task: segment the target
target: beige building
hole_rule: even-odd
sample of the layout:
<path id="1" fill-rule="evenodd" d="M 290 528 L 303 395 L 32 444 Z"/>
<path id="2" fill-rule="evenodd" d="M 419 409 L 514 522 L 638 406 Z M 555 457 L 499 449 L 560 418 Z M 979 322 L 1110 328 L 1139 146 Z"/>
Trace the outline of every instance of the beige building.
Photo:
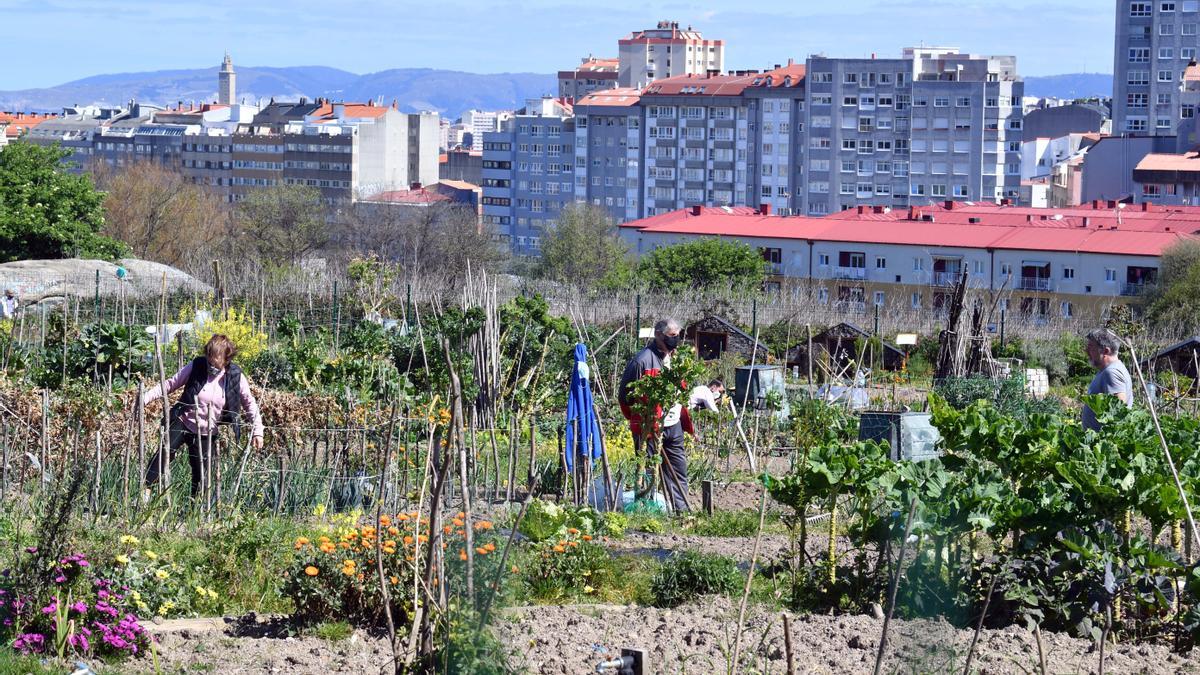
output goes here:
<path id="1" fill-rule="evenodd" d="M 733 238 L 759 248 L 777 286 L 810 285 L 818 302 L 852 314 L 880 308 L 941 312 L 948 307 L 953 287 L 965 272 L 970 287 L 997 293 L 1001 310 L 1036 321 L 1101 315 L 1109 306 L 1135 298 L 1158 280 L 1159 257 L 1164 249 L 1200 231 L 1200 208 L 1141 206 L 1121 210 L 1116 203 L 1094 203 L 1070 209 L 1039 209 L 979 203 L 949 203 L 895 210 L 884 207 L 862 206 L 822 218 L 773 216 L 748 207 L 696 207 L 622 224 L 621 235 L 639 257 L 659 247 L 701 237 Z"/>
<path id="2" fill-rule="evenodd" d="M 682 30 L 677 22 L 660 21 L 655 28 L 634 32 L 619 41 L 618 87 L 641 88 L 656 80 L 687 74 L 701 74 L 724 71 L 724 40 L 706 40 L 700 32 L 688 27 Z"/>

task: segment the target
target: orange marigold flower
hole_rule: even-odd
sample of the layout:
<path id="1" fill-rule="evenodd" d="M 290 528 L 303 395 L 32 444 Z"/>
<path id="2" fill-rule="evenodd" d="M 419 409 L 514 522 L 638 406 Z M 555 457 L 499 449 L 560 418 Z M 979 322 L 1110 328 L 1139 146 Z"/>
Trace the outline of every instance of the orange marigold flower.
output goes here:
<path id="1" fill-rule="evenodd" d="M 572 541 L 567 544 L 570 545 L 568 546 L 575 547 L 579 546 L 579 542 L 576 541 Z"/>
<path id="2" fill-rule="evenodd" d="M 585 541 L 590 541 L 594 538 L 590 535 L 586 534 L 582 536 L 582 540 Z"/>
<path id="3" fill-rule="evenodd" d="M 445 534 L 449 534 L 451 533 L 453 528 L 450 526 L 444 526 L 443 529 L 443 533 Z"/>
<path id="4" fill-rule="evenodd" d="M 519 570 L 518 566 L 514 565 L 511 568 L 511 572 L 516 575 L 519 571 Z"/>
<path id="5" fill-rule="evenodd" d="M 565 551 L 565 547 L 561 544 L 560 544 L 553 546 L 553 550 L 558 553 L 561 553 Z"/>
<path id="6" fill-rule="evenodd" d="M 474 526 L 476 530 L 485 530 L 493 528 L 493 523 L 485 520 L 477 522 Z"/>
<path id="7" fill-rule="evenodd" d="M 428 539 L 427 535 L 421 534 L 422 535 L 418 535 L 418 542 L 423 543 L 428 541 Z"/>
<path id="8" fill-rule="evenodd" d="M 320 550 L 324 553 L 329 554 L 335 552 L 337 547 L 331 542 L 327 541 L 320 544 Z"/>
<path id="9" fill-rule="evenodd" d="M 310 565 L 305 568 L 305 574 L 311 577 L 319 575 L 319 568 Z"/>
<path id="10" fill-rule="evenodd" d="M 392 526 L 387 529 L 389 535 L 393 536 L 397 536 L 398 535 L 400 531 L 397 527 L 393 526 Z"/>
<path id="11" fill-rule="evenodd" d="M 398 585 L 399 583 L 399 579 L 398 577 L 393 575 L 390 579 L 392 585 Z"/>
<path id="12" fill-rule="evenodd" d="M 295 546 L 298 548 L 309 544 L 310 540 L 305 537 L 298 537 L 295 542 Z"/>
<path id="13" fill-rule="evenodd" d="M 464 521 L 460 518 L 456 518 L 452 520 L 452 524 L 456 527 L 461 527 L 464 525 Z"/>
<path id="14" fill-rule="evenodd" d="M 397 514 L 397 518 L 401 521 L 407 521 L 409 518 L 408 514 L 404 513 L 399 513 L 401 514 Z"/>
<path id="15" fill-rule="evenodd" d="M 569 534 L 573 535 L 581 533 L 579 532 L 581 531 L 576 528 L 573 527 L 568 529 Z"/>
<path id="16" fill-rule="evenodd" d="M 490 552 L 494 552 L 496 550 L 496 546 L 494 542 L 489 542 L 483 546 Z"/>
<path id="17" fill-rule="evenodd" d="M 325 536 L 322 536 L 318 538 L 318 543 L 323 543 L 331 541 L 329 537 Z"/>
<path id="18" fill-rule="evenodd" d="M 345 542 L 341 542 L 340 544 L 339 542 L 339 547 L 345 549 L 350 549 L 351 547 L 350 543 Z"/>
<path id="19" fill-rule="evenodd" d="M 465 549 L 461 549 L 459 553 L 459 559 L 463 561 L 467 560 L 467 554 Z"/>
<path id="20" fill-rule="evenodd" d="M 412 545 L 414 540 L 412 536 L 406 534 L 403 538 L 403 542 L 406 546 L 410 546 Z"/>
<path id="21" fill-rule="evenodd" d="M 465 512 L 461 511 L 457 513 L 456 518 L 460 519 L 465 518 Z"/>
<path id="22" fill-rule="evenodd" d="M 392 555 L 396 553 L 396 548 L 394 547 L 383 547 L 382 550 L 385 554 Z"/>
<path id="23" fill-rule="evenodd" d="M 386 514 L 381 514 L 379 524 L 385 527 L 391 525 L 391 519 L 390 515 Z"/>
<path id="24" fill-rule="evenodd" d="M 480 555 L 485 555 L 490 551 L 486 548 L 481 546 L 475 548 L 476 553 Z"/>

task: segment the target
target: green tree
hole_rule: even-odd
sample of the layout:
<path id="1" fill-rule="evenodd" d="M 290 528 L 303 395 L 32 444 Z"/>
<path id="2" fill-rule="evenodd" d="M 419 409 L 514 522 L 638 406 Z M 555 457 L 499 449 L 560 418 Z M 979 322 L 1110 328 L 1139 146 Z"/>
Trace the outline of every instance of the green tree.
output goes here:
<path id="1" fill-rule="evenodd" d="M 253 191 L 239 205 L 238 212 L 244 243 L 258 253 L 260 261 L 265 265 L 296 265 L 306 256 L 322 248 L 331 240 L 331 229 L 327 217 L 327 208 L 319 189 L 309 186 L 284 184 Z"/>
<path id="2" fill-rule="evenodd" d="M 1147 321 L 1157 328 L 1193 330 L 1200 315 L 1200 241 L 1190 239 L 1181 241 L 1165 250 L 1160 257 L 1159 284 L 1149 290 L 1141 299 L 1141 306 L 1145 310 Z"/>
<path id="3" fill-rule="evenodd" d="M 699 287 L 725 286 L 738 290 L 747 290 L 760 287 L 765 275 L 765 265 L 761 255 L 756 249 L 747 244 L 732 240 L 712 237 L 696 239 L 678 244 L 659 248 L 641 259 L 639 270 L 642 279 L 652 287 L 667 290 L 680 290 Z"/>
<path id="4" fill-rule="evenodd" d="M 99 233 L 104 223 L 103 194 L 97 190 L 88 176 L 68 173 L 61 162 L 71 153 L 58 147 L 40 146 L 25 142 L 16 142 L 0 150 L 0 261 L 5 262 L 22 259 L 52 259 L 72 257 L 115 259 L 127 254 L 128 249 L 124 244 Z"/>
<path id="5" fill-rule="evenodd" d="M 624 285 L 632 280 L 633 266 L 627 247 L 620 237 L 615 224 L 603 208 L 583 202 L 572 204 L 561 210 L 556 223 L 542 239 L 542 257 L 537 269 L 538 276 L 562 283 L 568 283 L 583 287 Z"/>

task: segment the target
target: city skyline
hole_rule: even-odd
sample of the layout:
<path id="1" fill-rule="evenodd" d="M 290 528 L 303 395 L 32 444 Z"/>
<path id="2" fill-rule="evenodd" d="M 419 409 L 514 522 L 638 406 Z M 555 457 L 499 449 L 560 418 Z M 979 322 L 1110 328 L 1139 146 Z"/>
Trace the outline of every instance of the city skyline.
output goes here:
<path id="1" fill-rule="evenodd" d="M 202 5 L 171 6 L 132 0 L 119 8 L 91 0 L 35 4 L 0 0 L 0 36 L 15 52 L 39 55 L 0 75 L 0 90 L 49 87 L 95 75 L 202 67 L 219 63 L 219 55 L 228 50 L 240 66 L 327 66 L 362 74 L 395 68 L 439 68 L 480 73 L 519 72 L 552 73 L 588 55 L 616 57 L 616 41 L 630 32 L 669 18 L 727 43 L 727 69 L 762 68 L 819 53 L 845 58 L 896 57 L 905 46 L 928 45 L 950 46 L 974 53 L 1016 55 L 1020 74 L 1033 76 L 1078 72 L 1112 72 L 1113 3 L 1090 0 L 1061 0 L 1052 7 L 1024 0 L 1008 0 L 999 12 L 995 2 L 928 0 L 923 2 L 856 0 L 832 9 L 809 2 L 797 7 L 773 0 L 748 9 L 731 9 L 705 2 L 620 2 L 594 9 L 541 0 L 490 4 L 476 2 L 400 7 L 374 0 L 344 2 L 335 7 L 306 0 L 273 6 L 218 0 Z M 474 20 L 490 28 L 490 35 L 472 29 Z"/>

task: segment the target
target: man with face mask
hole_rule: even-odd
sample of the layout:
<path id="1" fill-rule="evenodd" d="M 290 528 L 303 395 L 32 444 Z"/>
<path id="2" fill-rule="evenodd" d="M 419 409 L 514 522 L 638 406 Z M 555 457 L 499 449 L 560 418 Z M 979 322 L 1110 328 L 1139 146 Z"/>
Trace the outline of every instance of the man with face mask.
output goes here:
<path id="1" fill-rule="evenodd" d="M 654 339 L 627 364 L 620 383 L 618 397 L 622 411 L 629 422 L 637 452 L 642 450 L 642 424 L 652 424 L 654 420 L 642 420 L 632 409 L 627 386 L 645 375 L 654 375 L 670 364 L 670 358 L 682 341 L 680 324 L 673 319 L 664 319 L 656 323 L 654 329 Z M 687 499 L 687 459 L 684 447 L 684 430 L 691 432 L 690 418 L 681 405 L 677 404 L 663 413 L 661 424 L 661 435 L 663 476 L 673 509 L 681 513 L 689 510 Z M 652 457 L 658 453 L 657 439 L 652 435 L 647 442 L 646 453 Z"/>
<path id="2" fill-rule="evenodd" d="M 1119 357 L 1120 341 L 1116 335 L 1110 331 L 1102 328 L 1090 332 L 1086 337 L 1086 352 L 1089 362 L 1098 371 L 1087 389 L 1088 395 L 1101 394 L 1114 395 L 1128 407 L 1133 405 L 1133 382 L 1128 370 Z M 1100 430 L 1101 426 L 1094 413 L 1086 404 L 1082 411 L 1082 424 L 1085 429 Z"/>

